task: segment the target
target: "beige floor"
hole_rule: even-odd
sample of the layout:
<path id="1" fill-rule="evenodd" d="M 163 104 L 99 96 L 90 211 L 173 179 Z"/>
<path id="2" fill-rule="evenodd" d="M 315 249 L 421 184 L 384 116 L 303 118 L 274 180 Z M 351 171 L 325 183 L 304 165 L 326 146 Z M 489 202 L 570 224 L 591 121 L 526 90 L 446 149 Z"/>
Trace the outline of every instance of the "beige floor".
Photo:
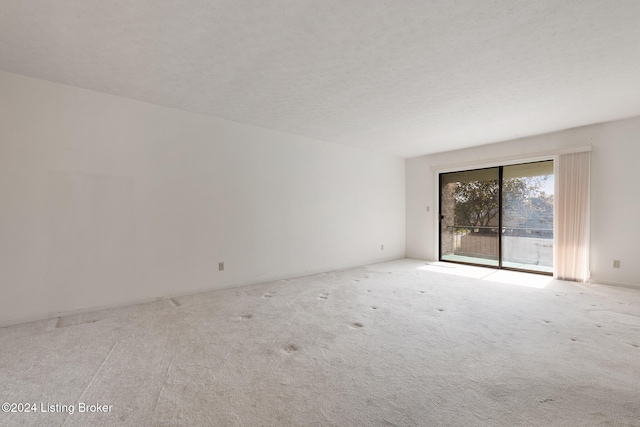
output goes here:
<path id="1" fill-rule="evenodd" d="M 0 425 L 173 425 L 268 426 L 307 425 L 399 426 L 640 425 L 640 290 L 554 281 L 547 277 L 440 263 L 403 260 L 204 294 L 0 329 L 0 402 L 35 403 L 35 413 L 0 413 Z M 111 405 L 109 412 L 93 413 L 79 412 L 80 405 Z"/>

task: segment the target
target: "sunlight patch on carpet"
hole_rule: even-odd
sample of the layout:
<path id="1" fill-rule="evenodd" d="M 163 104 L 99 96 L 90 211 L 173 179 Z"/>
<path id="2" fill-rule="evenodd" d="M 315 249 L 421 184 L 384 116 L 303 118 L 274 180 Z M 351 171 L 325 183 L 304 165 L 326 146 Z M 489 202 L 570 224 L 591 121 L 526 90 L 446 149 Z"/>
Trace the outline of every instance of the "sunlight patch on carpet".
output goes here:
<path id="1" fill-rule="evenodd" d="M 465 277 L 488 281 L 535 288 L 544 289 L 554 279 L 550 276 L 528 273 L 504 270 L 497 270 L 488 268 L 441 262 L 430 262 L 425 265 L 417 268 L 420 270 Z"/>

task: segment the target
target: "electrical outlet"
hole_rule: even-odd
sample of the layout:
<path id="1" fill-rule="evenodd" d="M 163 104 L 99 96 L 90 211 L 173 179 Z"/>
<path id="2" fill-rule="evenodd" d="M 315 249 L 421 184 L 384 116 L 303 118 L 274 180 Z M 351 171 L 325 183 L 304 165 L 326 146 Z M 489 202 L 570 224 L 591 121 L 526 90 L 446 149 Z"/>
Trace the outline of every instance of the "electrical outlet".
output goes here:
<path id="1" fill-rule="evenodd" d="M 613 260 L 613 268 L 615 268 L 619 269 L 620 267 L 620 260 Z"/>
<path id="2" fill-rule="evenodd" d="M 219 262 L 219 271 L 224 271 L 224 262 Z"/>

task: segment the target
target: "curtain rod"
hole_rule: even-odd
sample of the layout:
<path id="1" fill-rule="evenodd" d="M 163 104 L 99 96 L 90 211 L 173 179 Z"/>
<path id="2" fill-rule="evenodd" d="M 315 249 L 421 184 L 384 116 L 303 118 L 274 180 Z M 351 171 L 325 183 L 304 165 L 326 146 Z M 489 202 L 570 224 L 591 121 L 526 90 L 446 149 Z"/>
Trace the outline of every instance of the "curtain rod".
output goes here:
<path id="1" fill-rule="evenodd" d="M 511 164 L 550 160 L 559 155 L 586 152 L 591 152 L 593 149 L 591 145 L 585 146 L 573 147 L 529 153 L 518 154 L 514 155 L 497 158 L 491 158 L 457 163 L 453 164 L 437 165 L 432 165 L 431 170 L 435 172 L 441 173 L 445 172 L 458 171 L 462 168 L 485 168 Z"/>

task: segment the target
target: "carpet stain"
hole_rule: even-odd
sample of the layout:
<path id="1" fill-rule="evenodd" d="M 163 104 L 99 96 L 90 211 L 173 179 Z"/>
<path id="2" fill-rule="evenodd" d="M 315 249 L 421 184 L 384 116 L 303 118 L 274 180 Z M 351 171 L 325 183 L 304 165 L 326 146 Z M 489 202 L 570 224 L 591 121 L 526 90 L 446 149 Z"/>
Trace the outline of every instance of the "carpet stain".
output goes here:
<path id="1" fill-rule="evenodd" d="M 550 324 L 552 322 L 548 320 L 543 320 L 546 324 Z"/>
<path id="2" fill-rule="evenodd" d="M 543 403 L 552 402 L 555 400 L 551 398 L 546 398 L 548 399 L 539 400 L 539 403 Z"/>
<path id="3" fill-rule="evenodd" d="M 323 293 L 318 296 L 318 299 L 327 300 L 329 295 L 328 293 Z"/>
<path id="4" fill-rule="evenodd" d="M 379 308 L 377 306 L 373 306 L 371 307 L 373 310 L 377 310 Z"/>
<path id="5" fill-rule="evenodd" d="M 444 312 L 446 310 L 442 308 L 440 308 L 436 309 L 440 312 Z"/>
<path id="6" fill-rule="evenodd" d="M 239 317 L 243 320 L 248 320 L 253 318 L 253 315 L 251 314 L 244 314 L 246 315 L 242 315 Z"/>
<path id="7" fill-rule="evenodd" d="M 356 322 L 351 325 L 354 328 L 361 328 L 365 326 L 362 323 Z"/>
<path id="8" fill-rule="evenodd" d="M 282 351 L 288 354 L 294 353 L 295 352 L 299 350 L 299 348 L 297 345 L 293 344 L 288 344 L 283 347 L 282 346 Z"/>
<path id="9" fill-rule="evenodd" d="M 614 324 L 625 325 L 635 327 L 640 327 L 640 316 L 634 314 L 628 313 L 621 313 L 608 310 L 597 311 L 589 311 L 588 313 L 591 317 L 595 317 L 594 321 L 595 320 L 600 320 L 608 322 L 607 324 Z"/>
<path id="10" fill-rule="evenodd" d="M 577 340 L 575 338 L 571 338 L 572 343 L 573 342 L 576 342 Z"/>
<path id="11" fill-rule="evenodd" d="M 263 295 L 264 298 L 269 298 L 273 297 L 273 296 L 275 292 L 268 292 Z"/>
<path id="12" fill-rule="evenodd" d="M 640 345 L 633 343 L 632 342 L 631 346 L 636 348 L 640 348 Z"/>

